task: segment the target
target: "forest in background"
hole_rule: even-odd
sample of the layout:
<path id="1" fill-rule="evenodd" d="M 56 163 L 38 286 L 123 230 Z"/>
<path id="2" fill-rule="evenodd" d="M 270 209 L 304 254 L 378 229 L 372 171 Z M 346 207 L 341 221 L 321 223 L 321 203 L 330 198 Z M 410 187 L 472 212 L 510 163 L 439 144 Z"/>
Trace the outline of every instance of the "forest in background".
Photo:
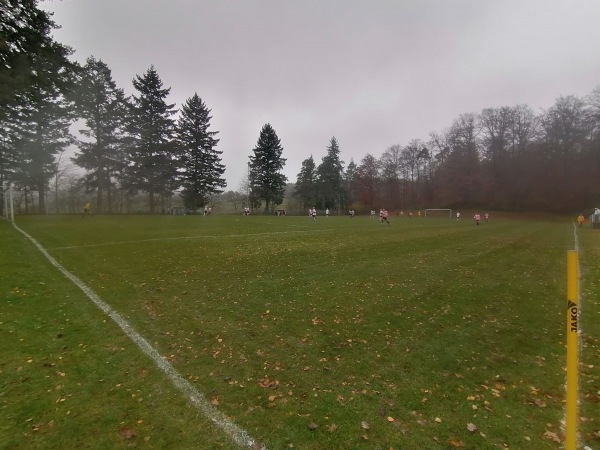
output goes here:
<path id="1" fill-rule="evenodd" d="M 551 107 L 536 114 L 529 105 L 484 108 L 481 112 L 461 114 L 447 129 L 432 132 L 427 140 L 416 139 L 384 149 L 366 149 L 362 160 L 343 162 L 343 143 L 332 137 L 320 162 L 315 161 L 310 148 L 294 183 L 289 183 L 283 173 L 285 151 L 275 130 L 267 123 L 260 132 L 248 162 L 248 175 L 236 188 L 227 190 L 216 131 L 210 129 L 211 111 L 196 92 L 178 109 L 167 101 L 171 88 L 165 88 L 154 66 L 132 80 L 135 93 L 129 97 L 113 81 L 110 68 L 101 60 L 90 56 L 83 67 L 71 60 L 72 50 L 51 38 L 51 32 L 56 26 L 49 15 L 37 8 L 37 2 L 0 2 L 0 183 L 14 185 L 16 213 L 78 213 L 85 202 L 92 200 L 97 213 L 164 213 L 181 206 L 192 212 L 209 205 L 217 212 L 240 212 L 244 206 L 270 213 L 279 208 L 303 213 L 309 206 L 337 211 L 387 208 L 391 211 L 430 208 L 477 209 L 517 211 L 586 212 L 600 205 L 600 86 L 583 98 L 561 95 Z M 76 148 L 75 157 L 65 157 L 71 148 Z M 71 134 L 75 123 L 78 129 L 76 135 Z"/>

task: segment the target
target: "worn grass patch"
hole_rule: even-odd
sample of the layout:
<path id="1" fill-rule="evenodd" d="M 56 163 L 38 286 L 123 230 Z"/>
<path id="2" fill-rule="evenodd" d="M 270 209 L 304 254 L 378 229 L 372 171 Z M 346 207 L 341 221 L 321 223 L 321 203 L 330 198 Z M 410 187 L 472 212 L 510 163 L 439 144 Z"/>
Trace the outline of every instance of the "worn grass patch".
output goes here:
<path id="1" fill-rule="evenodd" d="M 369 218 L 320 218 L 315 222 L 303 217 L 94 217 L 90 221 L 76 217 L 20 217 L 17 224 L 35 237 L 61 263 L 117 310 L 217 407 L 268 448 L 330 449 L 335 448 L 508 448 L 531 449 L 556 448 L 563 434 L 565 363 L 565 251 L 573 246 L 573 225 L 566 220 L 521 220 L 512 217 L 480 225 L 441 219 L 393 219 L 391 227 Z M 28 389 L 27 407 L 45 417 L 35 424 L 55 423 L 47 434 L 79 445 L 93 434 L 125 443 L 119 425 L 135 431 L 135 444 L 177 448 L 210 448 L 227 445 L 227 439 L 212 431 L 152 366 L 88 300 L 51 268 L 21 236 L 3 223 L 4 233 L 19 253 L 1 276 L 13 284 L 6 290 L 8 307 L 3 306 L 2 341 L 13 360 L 0 374 L 14 390 L 35 348 L 41 361 L 62 365 L 54 372 L 96 375 L 84 391 L 99 390 L 78 402 L 74 394 L 60 402 L 44 400 L 45 384 Z M 9 390 L 1 396 L 3 427 L 14 443 L 26 432 L 32 442 L 43 434 L 27 428 L 30 413 L 16 414 L 18 391 Z M 599 273 L 597 230 L 580 229 L 586 296 L 593 296 Z M 58 427 L 48 413 L 68 402 L 98 417 L 96 430 L 82 426 L 80 435 Z M 582 436 L 591 443 L 597 428 L 592 412 L 599 380 L 591 358 L 585 370 Z M 589 300 L 582 309 L 586 347 L 581 360 L 598 356 L 598 304 Z M 150 396 L 164 395 L 149 410 L 128 412 L 127 418 L 140 415 L 142 422 L 123 420 L 128 407 L 144 408 Z M 24 297 L 35 307 L 26 327 L 10 325 L 24 314 Z M 37 334 L 35 323 L 50 330 L 31 348 L 25 342 Z M 38 281 L 57 285 L 30 298 Z M 182 444 L 172 429 L 191 429 L 184 433 L 193 445 Z M 75 340 L 66 346 L 74 354 L 67 359 L 59 350 L 67 338 Z M 69 333 L 60 330 L 77 320 L 79 324 Z M 97 380 L 112 377 L 105 390 Z M 157 406 L 164 402 L 171 410 L 165 414 Z M 147 424 L 150 420 L 162 423 L 162 430 Z M 124 383 L 131 392 L 114 387 Z M 81 361 L 80 354 L 96 356 Z"/>

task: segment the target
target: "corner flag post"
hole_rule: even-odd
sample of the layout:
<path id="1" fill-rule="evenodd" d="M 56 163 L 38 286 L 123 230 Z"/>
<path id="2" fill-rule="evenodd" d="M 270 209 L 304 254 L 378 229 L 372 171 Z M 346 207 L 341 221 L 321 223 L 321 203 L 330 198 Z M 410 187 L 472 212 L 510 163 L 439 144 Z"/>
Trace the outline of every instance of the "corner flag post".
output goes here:
<path id="1" fill-rule="evenodd" d="M 574 250 L 567 251 L 567 368 L 566 401 L 566 433 L 565 450 L 576 450 L 577 422 L 578 357 L 578 252 Z"/>

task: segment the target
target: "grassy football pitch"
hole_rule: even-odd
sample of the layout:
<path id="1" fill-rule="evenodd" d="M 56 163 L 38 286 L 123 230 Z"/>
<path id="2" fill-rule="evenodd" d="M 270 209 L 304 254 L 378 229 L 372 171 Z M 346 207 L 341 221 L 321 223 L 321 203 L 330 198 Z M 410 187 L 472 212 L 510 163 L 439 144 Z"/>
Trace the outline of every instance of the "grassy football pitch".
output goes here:
<path id="1" fill-rule="evenodd" d="M 242 216 L 111 216 L 79 217 L 17 217 L 17 225 L 37 240 L 56 260 L 113 308 L 217 409 L 266 449 L 560 449 L 565 412 L 566 252 L 579 242 L 581 270 L 580 338 L 580 443 L 596 448 L 599 442 L 600 358 L 600 230 L 575 229 L 570 218 L 501 216 L 477 227 L 472 220 L 391 217 L 391 226 L 370 218 Z M 169 379 L 81 290 L 54 268 L 33 244 L 7 222 L 0 222 L 2 252 L 0 267 L 0 448 L 236 448 L 230 438 L 175 388 Z"/>

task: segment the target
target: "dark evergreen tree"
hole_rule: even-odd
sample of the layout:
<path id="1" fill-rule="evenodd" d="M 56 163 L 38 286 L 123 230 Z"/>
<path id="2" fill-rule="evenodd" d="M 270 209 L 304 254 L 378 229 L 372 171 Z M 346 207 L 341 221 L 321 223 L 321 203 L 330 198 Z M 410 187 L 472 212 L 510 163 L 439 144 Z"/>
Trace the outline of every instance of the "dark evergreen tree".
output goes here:
<path id="1" fill-rule="evenodd" d="M 38 213 L 46 213 L 45 199 L 50 180 L 56 171 L 55 156 L 65 150 L 73 141 L 69 128 L 73 118 L 72 110 L 63 104 L 61 100 L 39 99 L 31 106 L 35 108 L 27 112 L 26 119 L 21 125 L 18 136 L 14 141 L 18 155 L 19 161 L 13 175 L 14 180 L 20 188 L 27 192 L 37 191 L 39 204 Z"/>
<path id="2" fill-rule="evenodd" d="M 283 150 L 280 140 L 271 125 L 267 123 L 263 126 L 256 146 L 253 150 L 255 156 L 250 156 L 250 176 L 251 200 L 255 205 L 257 201 L 265 201 L 265 213 L 274 212 L 274 207 L 283 201 L 287 178 L 280 172 L 284 167 L 286 159 L 281 157 Z"/>
<path id="3" fill-rule="evenodd" d="M 172 117 L 175 113 L 174 104 L 167 104 L 165 100 L 170 92 L 170 88 L 163 88 L 163 84 L 156 70 L 152 65 L 143 76 L 137 75 L 132 82 L 139 95 L 133 96 L 130 119 L 127 129 L 131 138 L 131 146 L 129 150 L 128 178 L 127 182 L 131 188 L 139 189 L 148 193 L 150 214 L 156 211 L 156 195 L 164 197 L 171 196 L 176 187 L 177 164 L 176 155 L 176 145 L 173 138 L 175 123 Z"/>
<path id="4" fill-rule="evenodd" d="M 352 157 L 349 163 L 344 174 L 344 192 L 346 192 L 347 205 L 352 205 L 356 198 L 354 186 L 356 179 L 357 170 L 357 166 Z"/>
<path id="5" fill-rule="evenodd" d="M 49 14 L 37 8 L 37 1 L 19 1 L 10 0 L 0 2 L 0 140 L 2 144 L 0 150 L 0 182 L 8 176 L 19 183 L 24 190 L 38 190 L 40 212 L 45 212 L 45 195 L 49 180 L 54 170 L 54 156 L 70 142 L 68 127 L 71 117 L 65 99 L 73 85 L 73 76 L 76 66 L 67 59 L 72 50 L 54 41 L 49 33 L 56 27 Z"/>
<path id="6" fill-rule="evenodd" d="M 33 82 L 39 76 L 34 69 L 36 62 L 44 54 L 50 52 L 55 44 L 50 35 L 51 30 L 56 27 L 49 14 L 37 8 L 37 1 L 3 0 L 0 4 L 0 123 L 5 124 L 11 108 L 26 105 L 26 94 L 30 93 Z"/>
<path id="7" fill-rule="evenodd" d="M 111 188 L 114 178 L 124 166 L 122 146 L 123 142 L 123 131 L 127 110 L 127 100 L 122 89 L 118 89 L 108 66 L 100 60 L 90 57 L 87 61 L 78 87 L 76 100 L 79 116 L 84 119 L 86 127 L 79 132 L 88 139 L 78 141 L 79 153 L 72 158 L 73 162 L 87 171 L 82 181 L 87 190 L 96 190 L 97 197 L 95 210 L 99 212 L 103 212 L 103 194 L 106 193 L 108 205 L 107 211 L 112 211 L 112 201 Z"/>
<path id="8" fill-rule="evenodd" d="M 225 171 L 225 167 L 221 162 L 220 156 L 222 152 L 215 149 L 219 139 L 214 139 L 219 131 L 209 131 L 211 116 L 210 111 L 196 93 L 190 98 L 182 106 L 177 126 L 177 139 L 179 146 L 181 166 L 179 176 L 183 189 L 182 194 L 185 206 L 194 210 L 207 204 L 209 195 L 223 192 L 226 182 L 222 176 Z"/>
<path id="9" fill-rule="evenodd" d="M 293 195 L 299 202 L 302 208 L 305 209 L 310 208 L 315 206 L 317 201 L 317 182 L 316 165 L 312 155 L 309 158 L 303 161 L 300 173 L 297 176 L 297 180 L 294 189 Z"/>
<path id="10" fill-rule="evenodd" d="M 336 138 L 332 137 L 327 148 L 327 155 L 322 158 L 322 162 L 317 169 L 320 199 L 319 204 L 320 208 L 338 209 L 338 214 L 340 208 L 348 199 L 344 184 L 343 161 L 340 160 L 340 151 L 338 142 Z"/>

